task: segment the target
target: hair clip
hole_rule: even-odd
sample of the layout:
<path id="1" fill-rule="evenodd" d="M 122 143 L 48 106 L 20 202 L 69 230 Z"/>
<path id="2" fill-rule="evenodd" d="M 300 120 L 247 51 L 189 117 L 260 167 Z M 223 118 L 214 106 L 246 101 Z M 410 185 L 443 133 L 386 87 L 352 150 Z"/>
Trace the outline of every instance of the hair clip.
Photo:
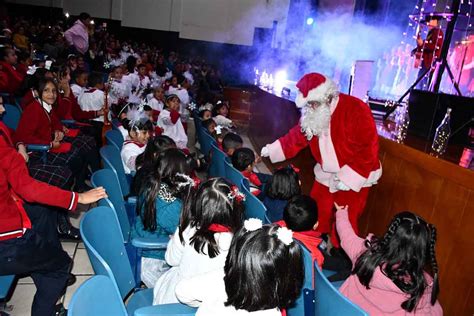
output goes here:
<path id="1" fill-rule="evenodd" d="M 192 111 L 196 110 L 197 106 L 196 107 L 196 103 L 192 102 L 188 104 L 188 108 L 191 112 Z"/>
<path id="2" fill-rule="evenodd" d="M 246 197 L 244 196 L 246 195 L 239 191 L 238 187 L 234 185 L 234 186 L 231 187 L 231 193 L 230 191 L 227 196 L 232 202 L 235 198 L 239 202 L 245 201 Z"/>
<path id="3" fill-rule="evenodd" d="M 179 173 L 178 173 L 175 175 L 181 177 L 186 181 L 181 182 L 177 184 L 178 188 L 180 188 L 184 186 L 189 186 L 194 187 L 196 184 L 196 182 L 189 176 L 185 174 Z"/>
<path id="4" fill-rule="evenodd" d="M 218 100 L 216 104 L 217 105 L 221 104 L 223 102 L 220 100 Z"/>
<path id="5" fill-rule="evenodd" d="M 263 225 L 262 220 L 261 220 L 257 218 L 250 218 L 244 221 L 244 228 L 248 231 L 254 231 L 262 228 Z"/>
<path id="6" fill-rule="evenodd" d="M 198 188 L 201 182 L 201 181 L 200 179 L 196 177 L 197 178 L 192 178 L 192 179 L 194 182 L 193 188 L 196 189 Z"/>
<path id="7" fill-rule="evenodd" d="M 289 164 L 288 167 L 292 169 L 297 173 L 301 172 L 299 171 L 301 170 L 292 164 Z"/>
<path id="8" fill-rule="evenodd" d="M 279 229 L 278 227 L 276 234 L 277 234 L 277 238 L 286 245 L 289 246 L 293 241 L 293 231 L 285 227 L 280 227 Z"/>

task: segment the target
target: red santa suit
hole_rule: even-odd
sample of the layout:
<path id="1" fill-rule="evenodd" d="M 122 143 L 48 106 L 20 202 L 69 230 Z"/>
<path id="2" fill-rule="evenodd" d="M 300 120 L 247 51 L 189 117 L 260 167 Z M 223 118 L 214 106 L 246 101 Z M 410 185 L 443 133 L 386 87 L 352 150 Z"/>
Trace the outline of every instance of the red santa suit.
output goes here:
<path id="1" fill-rule="evenodd" d="M 266 147 L 262 154 L 269 157 L 273 163 L 289 159 L 297 155 L 303 149 L 309 145 L 312 154 L 317 163 L 314 168 L 315 181 L 311 191 L 311 196 L 317 202 L 319 213 L 319 225 L 318 230 L 322 233 L 330 233 L 333 245 L 339 248 L 339 242 L 336 237 L 333 219 L 333 203 L 349 206 L 349 218 L 356 232 L 358 232 L 358 220 L 364 209 L 370 186 L 376 184 L 382 173 L 381 165 L 378 158 L 378 137 L 374 121 L 369 107 L 360 100 L 349 95 L 341 94 L 337 97 L 337 91 L 335 84 L 329 79 L 319 74 L 314 73 L 305 75 L 298 83 L 296 87 L 300 90 L 295 102 L 299 108 L 306 105 L 308 101 L 319 100 L 325 95 L 330 95 L 334 96 L 330 105 L 331 114 L 328 131 L 323 132 L 318 136 L 309 137 L 302 131 L 301 122 L 294 127 L 284 136 Z"/>

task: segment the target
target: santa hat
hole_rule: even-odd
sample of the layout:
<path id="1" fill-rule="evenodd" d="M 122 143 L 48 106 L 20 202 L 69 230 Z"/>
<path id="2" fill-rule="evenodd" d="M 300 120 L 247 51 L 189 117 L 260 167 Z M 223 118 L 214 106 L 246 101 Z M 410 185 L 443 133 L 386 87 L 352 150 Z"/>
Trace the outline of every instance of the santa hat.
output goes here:
<path id="1" fill-rule="evenodd" d="M 297 107 L 301 108 L 304 106 L 310 101 L 318 100 L 319 101 L 327 99 L 329 96 L 338 94 L 338 89 L 336 84 L 332 80 L 325 76 L 321 74 L 317 73 L 310 73 L 305 75 L 297 82 L 296 87 L 298 88 L 298 92 L 295 101 Z"/>

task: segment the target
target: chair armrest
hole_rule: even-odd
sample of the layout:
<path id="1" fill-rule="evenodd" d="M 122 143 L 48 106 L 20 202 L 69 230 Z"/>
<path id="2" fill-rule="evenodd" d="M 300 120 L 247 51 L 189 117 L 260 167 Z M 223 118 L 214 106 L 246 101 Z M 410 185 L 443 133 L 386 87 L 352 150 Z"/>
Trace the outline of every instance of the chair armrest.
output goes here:
<path id="1" fill-rule="evenodd" d="M 132 245 L 137 248 L 148 249 L 166 249 L 169 241 L 169 237 L 165 236 L 167 237 L 153 238 L 140 238 L 142 237 L 134 238 L 132 240 Z"/>
<path id="2" fill-rule="evenodd" d="M 47 151 L 51 148 L 50 145 L 40 144 L 27 144 L 25 145 L 28 151 Z"/>
<path id="3" fill-rule="evenodd" d="M 64 124 L 74 124 L 77 122 L 73 119 L 64 119 L 60 121 Z"/>
<path id="4" fill-rule="evenodd" d="M 144 307 L 138 309 L 134 311 L 134 316 L 140 316 L 163 315 L 171 315 L 175 316 L 184 315 L 195 315 L 197 308 L 190 307 L 186 305 L 182 304 L 161 304 L 157 305 Z"/>

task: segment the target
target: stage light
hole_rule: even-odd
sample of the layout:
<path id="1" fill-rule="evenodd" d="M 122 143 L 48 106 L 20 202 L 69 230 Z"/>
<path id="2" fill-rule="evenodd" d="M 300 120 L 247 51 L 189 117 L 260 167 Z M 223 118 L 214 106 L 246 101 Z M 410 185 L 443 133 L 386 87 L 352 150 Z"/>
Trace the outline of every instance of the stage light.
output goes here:
<path id="1" fill-rule="evenodd" d="M 66 19 L 67 18 L 71 17 L 70 16 L 70 15 L 67 11 L 65 14 Z"/>
<path id="2" fill-rule="evenodd" d="M 280 70 L 276 72 L 274 78 L 274 87 L 278 88 L 283 87 L 285 86 L 287 79 L 287 72 L 284 70 Z"/>
<path id="3" fill-rule="evenodd" d="M 307 18 L 306 23 L 308 26 L 312 25 L 314 23 L 314 19 L 312 17 L 308 17 L 310 18 Z"/>

